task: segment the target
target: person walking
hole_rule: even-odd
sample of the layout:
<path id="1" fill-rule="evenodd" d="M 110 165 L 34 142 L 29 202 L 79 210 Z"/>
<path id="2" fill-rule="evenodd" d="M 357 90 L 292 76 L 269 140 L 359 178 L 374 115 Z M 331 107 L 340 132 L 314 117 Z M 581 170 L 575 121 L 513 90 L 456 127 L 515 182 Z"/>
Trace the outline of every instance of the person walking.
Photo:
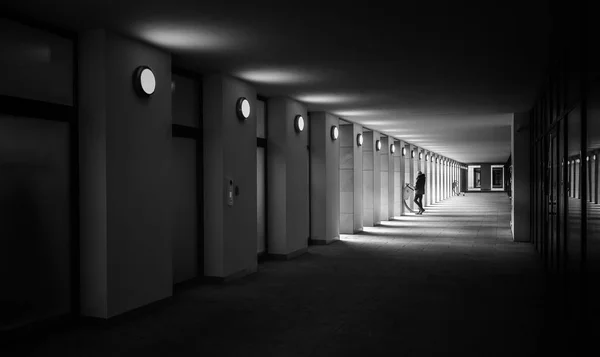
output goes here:
<path id="1" fill-rule="evenodd" d="M 423 208 L 422 201 L 423 196 L 425 193 L 425 184 L 426 178 L 424 174 L 420 170 L 417 172 L 417 176 L 415 186 L 415 196 L 414 201 L 419 207 L 419 211 L 415 214 L 421 215 L 426 210 Z"/>

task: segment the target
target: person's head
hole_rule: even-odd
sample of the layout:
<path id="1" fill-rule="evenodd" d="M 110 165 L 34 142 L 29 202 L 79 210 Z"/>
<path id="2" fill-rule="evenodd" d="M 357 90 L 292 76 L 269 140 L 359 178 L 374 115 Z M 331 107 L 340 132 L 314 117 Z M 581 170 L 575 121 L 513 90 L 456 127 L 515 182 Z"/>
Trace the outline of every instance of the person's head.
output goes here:
<path id="1" fill-rule="evenodd" d="M 423 172 L 419 170 L 417 173 L 417 175 L 421 175 L 422 173 Z"/>

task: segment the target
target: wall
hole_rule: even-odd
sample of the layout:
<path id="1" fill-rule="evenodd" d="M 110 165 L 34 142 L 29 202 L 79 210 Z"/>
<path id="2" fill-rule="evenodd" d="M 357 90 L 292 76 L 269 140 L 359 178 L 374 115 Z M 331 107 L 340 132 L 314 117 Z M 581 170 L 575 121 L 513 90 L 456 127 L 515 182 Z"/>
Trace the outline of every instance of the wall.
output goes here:
<path id="1" fill-rule="evenodd" d="M 402 201 L 402 195 L 404 184 L 404 159 L 402 156 L 402 147 L 405 145 L 400 141 L 395 139 L 396 151 L 393 156 L 394 166 L 394 183 L 393 204 L 394 212 L 393 216 L 399 216 L 403 215 L 404 211 L 404 207 Z"/>
<path id="2" fill-rule="evenodd" d="M 372 227 L 374 224 L 374 150 L 374 138 L 373 131 L 365 131 L 363 134 L 364 141 L 362 146 L 363 164 L 362 168 L 363 182 L 363 205 L 362 209 L 363 213 L 363 225 L 366 227 Z"/>
<path id="3" fill-rule="evenodd" d="M 362 134 L 363 130 L 362 126 L 353 123 L 353 132 L 352 136 L 354 144 L 354 162 L 353 166 L 354 176 L 354 197 L 353 201 L 354 207 L 354 233 L 363 231 L 363 146 L 356 145 L 356 139 L 358 134 Z"/>
<path id="4" fill-rule="evenodd" d="M 309 227 L 309 199 L 308 146 L 309 128 L 300 133 L 296 133 L 294 129 L 294 118 L 298 115 L 302 115 L 305 119 L 305 123 L 309 124 L 306 108 L 303 104 L 285 97 L 269 98 L 267 103 L 268 121 L 268 157 L 267 162 L 268 170 L 267 177 L 269 185 L 268 206 L 268 244 L 269 254 L 282 257 L 291 258 L 306 251 L 310 232 Z"/>
<path id="5" fill-rule="evenodd" d="M 196 140 L 192 138 L 184 138 L 172 137 L 172 153 L 171 184 L 169 189 L 172 199 L 173 239 L 172 243 L 173 255 L 173 278 L 175 284 L 198 276 L 198 246 L 200 238 L 198 232 L 198 209 L 197 188 L 199 187 L 197 173 L 197 153 Z M 201 115 L 201 98 L 200 83 L 193 79 L 173 74 L 172 79 L 175 85 L 172 91 L 172 123 L 189 127 L 198 128 Z"/>
<path id="6" fill-rule="evenodd" d="M 203 128 L 204 202 L 204 268 L 206 276 L 224 279 L 229 279 L 245 275 L 256 271 L 257 213 L 256 136 L 256 91 L 244 82 L 222 75 L 214 74 L 205 77 L 203 83 Z M 237 117 L 236 103 L 241 96 L 247 98 L 251 105 L 251 116 L 243 121 Z M 239 195 L 235 195 L 233 207 L 226 204 L 228 180 L 232 179 L 235 187 L 239 190 Z"/>
<path id="7" fill-rule="evenodd" d="M 354 134 L 354 124 L 348 124 L 346 125 L 340 125 L 339 152 L 340 157 L 339 161 L 340 213 L 339 223 L 340 225 L 340 233 L 345 234 L 350 234 L 354 233 L 354 182 L 355 144 L 356 140 Z"/>
<path id="8" fill-rule="evenodd" d="M 390 191 L 389 188 L 389 154 L 388 137 L 380 137 L 381 145 L 381 150 L 379 151 L 380 171 L 380 208 L 379 221 L 385 221 L 389 219 L 389 198 L 388 196 Z"/>
<path id="9" fill-rule="evenodd" d="M 315 112 L 310 114 L 309 130 L 310 134 L 310 162 L 311 168 L 310 172 L 311 178 L 310 182 L 311 228 L 310 238 L 313 243 L 320 244 L 327 244 L 339 239 L 340 227 L 340 143 L 343 134 L 351 137 L 351 126 L 350 133 L 340 131 L 338 140 L 333 140 L 330 133 L 332 126 L 340 127 L 338 118 L 326 112 Z M 348 206 L 352 208 L 354 203 L 349 202 Z"/>
<path id="10" fill-rule="evenodd" d="M 512 202 L 511 220 L 512 224 L 513 240 L 519 242 L 530 242 L 530 194 L 530 142 L 529 119 L 529 113 L 514 113 L 512 123 L 511 154 L 513 161 L 513 177 L 511 190 L 514 193 L 511 198 Z"/>
<path id="11" fill-rule="evenodd" d="M 86 315 L 107 318 L 169 296 L 172 291 L 172 267 L 171 244 L 172 230 L 169 192 L 163 188 L 168 187 L 171 155 L 171 63 L 169 55 L 153 48 L 101 30 L 84 33 L 80 38 L 80 85 L 81 217 L 81 283 L 82 313 Z M 132 74 L 139 65 L 150 65 L 157 79 L 156 93 L 151 98 L 139 98 L 132 87 Z"/>
<path id="12" fill-rule="evenodd" d="M 491 164 L 481 164 L 481 191 L 490 191 L 491 189 Z"/>

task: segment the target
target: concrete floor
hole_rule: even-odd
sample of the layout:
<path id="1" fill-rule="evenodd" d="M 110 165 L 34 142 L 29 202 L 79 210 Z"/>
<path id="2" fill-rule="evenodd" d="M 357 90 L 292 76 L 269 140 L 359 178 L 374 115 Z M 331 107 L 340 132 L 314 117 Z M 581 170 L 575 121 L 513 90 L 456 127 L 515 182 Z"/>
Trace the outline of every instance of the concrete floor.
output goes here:
<path id="1" fill-rule="evenodd" d="M 365 230 L 364 234 L 342 237 L 342 241 L 326 246 L 311 246 L 308 253 L 291 261 L 269 261 L 260 265 L 257 274 L 223 285 L 202 285 L 178 289 L 172 299 L 127 315 L 105 326 L 95 326 L 84 323 L 27 339 L 10 355 L 51 356 L 338 356 L 453 356 L 531 356 L 539 354 L 545 322 L 545 281 L 540 259 L 531 244 L 511 242 L 510 229 L 510 202 L 505 193 L 477 193 L 453 198 L 428 208 L 423 216 L 405 216 Z"/>

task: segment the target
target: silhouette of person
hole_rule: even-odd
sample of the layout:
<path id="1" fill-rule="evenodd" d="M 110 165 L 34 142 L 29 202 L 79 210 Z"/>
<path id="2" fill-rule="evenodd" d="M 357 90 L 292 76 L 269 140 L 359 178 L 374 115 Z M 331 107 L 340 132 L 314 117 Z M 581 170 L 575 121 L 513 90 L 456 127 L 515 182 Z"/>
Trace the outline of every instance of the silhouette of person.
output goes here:
<path id="1" fill-rule="evenodd" d="M 425 184 L 426 178 L 424 174 L 420 170 L 417 172 L 417 176 L 415 186 L 415 195 L 414 202 L 418 205 L 419 209 L 419 211 L 415 214 L 421 214 L 426 211 L 425 210 L 422 205 L 422 200 L 423 196 L 425 193 Z"/>

